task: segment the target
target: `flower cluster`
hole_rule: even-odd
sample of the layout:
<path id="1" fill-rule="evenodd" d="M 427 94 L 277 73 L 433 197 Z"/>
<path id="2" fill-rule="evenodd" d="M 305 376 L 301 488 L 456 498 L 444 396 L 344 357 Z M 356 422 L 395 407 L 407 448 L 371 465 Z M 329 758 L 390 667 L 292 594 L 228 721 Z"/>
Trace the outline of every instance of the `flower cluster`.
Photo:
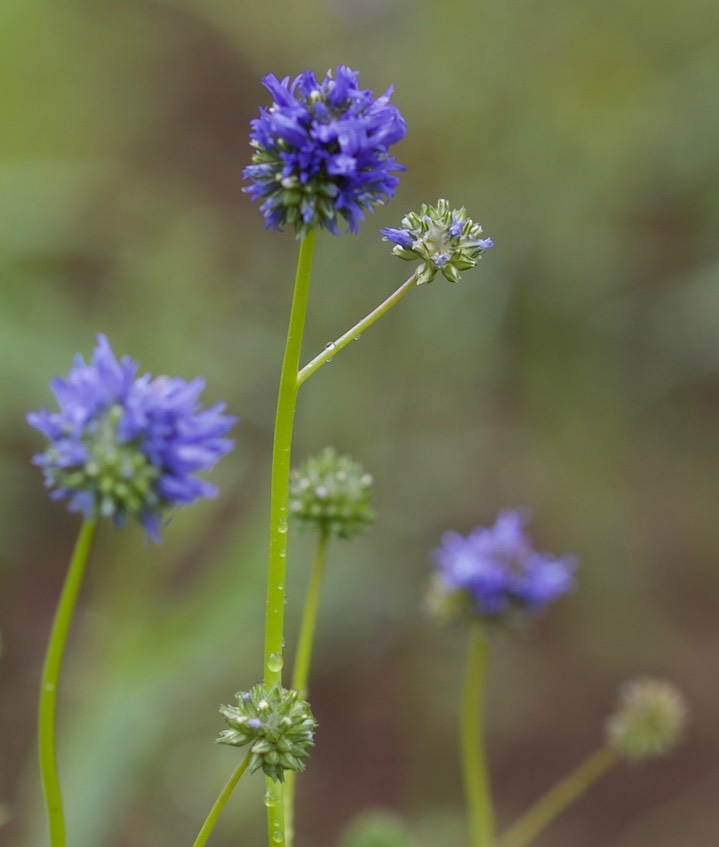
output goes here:
<path id="1" fill-rule="evenodd" d="M 686 724 L 687 710 L 683 697 L 673 685 L 652 679 L 639 679 L 624 685 L 621 690 L 617 710 L 607 723 L 607 735 L 609 746 L 625 759 L 636 761 L 663 755 L 675 746 L 683 733 Z"/>
<path id="2" fill-rule="evenodd" d="M 576 565 L 571 557 L 560 558 L 534 551 L 525 530 L 527 518 L 522 509 L 502 512 L 492 527 L 475 529 L 466 537 L 452 531 L 443 536 L 441 545 L 434 553 L 438 568 L 429 595 L 430 609 L 443 617 L 475 617 L 491 624 L 512 624 L 541 613 L 548 604 L 573 588 L 573 575 Z"/>
<path id="3" fill-rule="evenodd" d="M 320 83 L 309 69 L 292 80 L 269 74 L 262 81 L 275 100 L 269 108 L 260 110 L 260 117 L 252 121 L 251 143 L 255 150 L 251 164 L 243 172 L 251 184 L 246 190 L 254 200 L 262 199 L 261 209 L 267 226 L 277 229 L 290 224 L 300 236 L 319 226 L 339 235 L 338 219 L 345 219 L 350 231 L 356 231 L 365 211 L 386 201 L 395 193 L 399 179 L 391 172 L 404 170 L 388 152 L 391 145 L 401 140 L 407 131 L 400 111 L 390 103 L 392 88 L 375 100 L 371 91 L 358 88 L 358 73 L 340 65 Z"/>
<path id="4" fill-rule="evenodd" d="M 28 422 L 50 440 L 47 449 L 32 460 L 43 469 L 47 487 L 51 489 L 53 499 L 69 499 L 69 509 L 82 513 L 87 519 L 110 516 L 119 527 L 130 517 L 137 517 L 152 538 L 158 540 L 161 521 L 169 508 L 190 503 L 199 498 L 215 496 L 216 488 L 193 474 L 208 469 L 231 448 L 233 442 L 223 437 L 237 419 L 224 413 L 223 403 L 203 409 L 197 402 L 205 381 L 145 375 L 135 378 L 139 365 L 126 356 L 118 362 L 106 337 L 100 334 L 89 365 L 79 355 L 66 379 L 56 378 L 50 384 L 59 405 L 59 412 L 43 410 L 28 415 Z"/>
<path id="5" fill-rule="evenodd" d="M 252 773 L 262 768 L 265 774 L 276 781 L 284 781 L 284 770 L 301 771 L 305 769 L 304 759 L 308 757 L 308 748 L 313 746 L 316 722 L 307 702 L 300 699 L 297 691 L 286 689 L 277 684 L 268 689 L 260 683 L 247 692 L 239 692 L 236 696 L 237 706 L 221 706 L 220 711 L 230 728 L 221 732 L 218 743 L 234 746 L 250 745 L 251 757 L 248 768 Z"/>
<path id="6" fill-rule="evenodd" d="M 418 284 L 431 282 L 439 270 L 449 282 L 459 282 L 460 272 L 474 267 L 484 252 L 495 245 L 491 238 L 481 238 L 482 227 L 468 218 L 465 208 L 451 209 L 447 200 L 440 199 L 435 207 L 424 203 L 418 212 L 410 212 L 401 220 L 401 228 L 384 228 L 380 230 L 386 241 L 394 242 L 393 254 L 405 260 L 421 262 L 416 272 Z"/>
<path id="7" fill-rule="evenodd" d="M 322 453 L 309 459 L 299 468 L 292 471 L 290 478 L 290 490 L 289 511 L 296 519 L 301 530 L 314 531 L 344 539 L 349 539 L 366 529 L 375 520 L 375 514 L 370 505 L 374 478 L 348 456 L 339 456 L 332 447 L 327 447 Z"/>

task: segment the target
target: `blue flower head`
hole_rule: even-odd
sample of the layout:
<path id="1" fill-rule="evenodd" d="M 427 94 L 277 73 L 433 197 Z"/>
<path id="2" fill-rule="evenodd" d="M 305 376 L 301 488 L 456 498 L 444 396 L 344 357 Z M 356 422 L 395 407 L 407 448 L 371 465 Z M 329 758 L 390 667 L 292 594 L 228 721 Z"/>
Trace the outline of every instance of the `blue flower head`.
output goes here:
<path id="1" fill-rule="evenodd" d="M 410 212 L 402 219 L 400 228 L 387 227 L 380 230 L 384 240 L 395 243 L 391 253 L 404 260 L 420 262 L 416 271 L 417 285 L 431 282 L 439 271 L 449 282 L 459 282 L 460 272 L 475 267 L 483 253 L 494 246 L 493 239 L 482 237 L 482 227 L 468 218 L 466 208 L 452 209 L 447 200 L 439 199 L 436 206 L 422 203 L 419 212 Z"/>
<path id="2" fill-rule="evenodd" d="M 573 588 L 576 563 L 572 557 L 557 557 L 535 551 L 525 529 L 528 518 L 522 509 L 501 512 L 494 525 L 488 528 L 478 527 L 465 537 L 453 531 L 446 533 L 434 555 L 438 568 L 430 594 L 431 608 L 446 615 L 475 617 L 491 624 L 513 624 L 538 615 L 553 601 Z"/>
<path id="3" fill-rule="evenodd" d="M 151 537 L 158 542 L 161 521 L 171 507 L 188 504 L 199 498 L 216 496 L 216 488 L 194 474 L 207 469 L 232 448 L 232 442 L 224 437 L 237 418 L 224 414 L 224 403 L 203 409 L 197 401 L 205 381 L 146 375 L 135 377 L 139 366 L 128 357 L 117 360 L 106 337 L 100 334 L 89 365 L 79 355 L 66 379 L 54 378 L 50 384 L 59 405 L 59 412 L 40 411 L 27 415 L 28 422 L 50 440 L 47 449 L 33 458 L 34 463 L 43 468 L 46 486 L 52 490 L 52 499 L 68 499 L 70 510 L 82 513 L 88 519 L 110 516 L 119 527 L 131 516 L 137 518 Z"/>
<path id="4" fill-rule="evenodd" d="M 370 90 L 359 89 L 358 73 L 340 65 L 319 83 L 311 70 L 306 71 L 290 81 L 289 76 L 281 80 L 271 73 L 261 80 L 274 98 L 270 108 L 260 108 L 260 117 L 252 121 L 251 143 L 255 150 L 251 164 L 245 168 L 244 176 L 252 183 L 245 189 L 253 199 L 262 201 L 261 208 L 267 226 L 276 229 L 290 224 L 300 236 L 319 226 L 339 235 L 338 221 L 344 218 L 350 231 L 356 232 L 365 212 L 393 197 L 399 180 L 392 172 L 404 170 L 389 153 L 390 146 L 401 140 L 406 133 L 405 121 L 397 108 L 390 103 L 392 88 L 376 99 Z"/>

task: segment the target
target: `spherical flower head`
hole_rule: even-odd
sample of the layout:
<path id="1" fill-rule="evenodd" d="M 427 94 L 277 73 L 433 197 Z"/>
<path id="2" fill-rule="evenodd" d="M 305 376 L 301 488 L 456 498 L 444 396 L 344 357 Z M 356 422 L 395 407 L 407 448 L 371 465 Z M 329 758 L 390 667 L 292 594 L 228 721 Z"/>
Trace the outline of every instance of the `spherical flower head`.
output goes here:
<path id="1" fill-rule="evenodd" d="M 484 252 L 495 245 L 491 238 L 482 238 L 482 227 L 468 218 L 465 208 L 451 209 L 447 200 L 439 199 L 436 206 L 423 204 L 418 212 L 411 212 L 403 218 L 399 229 L 386 227 L 380 230 L 384 240 L 394 243 L 393 254 L 407 261 L 421 261 L 416 272 L 418 284 L 431 282 L 438 271 L 450 282 L 459 282 L 461 271 L 475 267 Z"/>
<path id="2" fill-rule="evenodd" d="M 332 447 L 326 447 L 322 453 L 309 459 L 299 468 L 291 471 L 289 509 L 302 531 L 313 531 L 343 539 L 349 539 L 366 530 L 376 517 L 370 504 L 373 487 L 373 477 L 364 471 L 363 467 L 348 456 L 340 456 Z"/>
<path id="3" fill-rule="evenodd" d="M 487 528 L 479 527 L 466 536 L 450 531 L 443 536 L 441 545 L 433 554 L 438 567 L 431 584 L 428 599 L 428 610 L 443 620 L 479 619 L 489 626 L 512 626 L 542 613 L 549 604 L 573 588 L 576 563 L 570 556 L 558 558 L 549 554 L 536 552 L 525 530 L 529 518 L 522 509 L 501 512 L 494 525 Z"/>
<path id="4" fill-rule="evenodd" d="M 120 527 L 131 517 L 137 518 L 151 537 L 158 542 L 161 522 L 172 507 L 188 504 L 200 498 L 216 496 L 216 488 L 194 474 L 208 469 L 233 446 L 224 436 L 237 419 L 224 413 L 224 403 L 203 409 L 197 401 L 205 382 L 145 374 L 137 378 L 138 364 L 127 357 L 117 360 L 106 337 L 100 334 L 89 365 L 78 355 L 66 379 L 56 378 L 50 383 L 60 408 L 56 413 L 43 410 L 28 415 L 26 420 L 50 441 L 46 449 L 32 460 L 43 469 L 46 486 L 52 490 L 52 499 L 67 499 L 70 510 L 82 513 L 86 519 L 109 517 Z"/>
<path id="5" fill-rule="evenodd" d="M 216 742 L 233 746 L 250 745 L 251 756 L 249 764 L 250 773 L 261 769 L 273 780 L 283 782 L 286 769 L 297 772 L 304 770 L 309 747 L 313 746 L 316 723 L 308 703 L 300 699 L 297 691 L 286 689 L 277 684 L 268 689 L 259 683 L 247 692 L 237 692 L 235 706 L 221 706 L 220 711 L 230 728 L 221 732 Z"/>
<path id="6" fill-rule="evenodd" d="M 649 679 L 640 679 L 625 684 L 621 689 L 617 709 L 608 721 L 606 730 L 609 746 L 622 757 L 631 761 L 638 761 L 663 755 L 675 747 L 684 732 L 687 716 L 687 708 L 683 697 L 674 686 L 666 682 Z"/>
<path id="7" fill-rule="evenodd" d="M 291 80 L 288 76 L 281 80 L 271 73 L 261 80 L 274 99 L 269 108 L 260 108 L 260 117 L 252 121 L 251 144 L 255 150 L 251 165 L 245 168 L 244 177 L 252 183 L 245 189 L 253 199 L 262 201 L 260 208 L 268 227 L 279 229 L 286 225 L 292 226 L 299 237 L 320 226 L 339 235 L 339 220 L 344 219 L 350 231 L 355 232 L 366 211 L 394 196 L 399 180 L 392 172 L 405 170 L 389 153 L 389 148 L 406 135 L 405 121 L 397 108 L 390 104 L 392 87 L 375 100 L 372 91 L 359 88 L 358 73 L 340 65 L 319 83 L 310 69 Z"/>

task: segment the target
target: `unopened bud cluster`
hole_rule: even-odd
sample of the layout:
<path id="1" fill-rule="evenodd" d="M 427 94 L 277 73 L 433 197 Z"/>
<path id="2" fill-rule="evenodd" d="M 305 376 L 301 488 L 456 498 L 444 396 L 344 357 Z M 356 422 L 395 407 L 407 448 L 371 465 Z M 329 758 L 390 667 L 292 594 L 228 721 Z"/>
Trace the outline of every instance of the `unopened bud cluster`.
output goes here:
<path id="1" fill-rule="evenodd" d="M 620 691 L 618 707 L 607 723 L 607 737 L 610 747 L 622 757 L 633 761 L 637 761 L 662 755 L 670 751 L 678 742 L 685 728 L 687 713 L 685 701 L 677 689 L 669 683 L 648 679 L 640 679 L 624 685 Z"/>
<path id="2" fill-rule="evenodd" d="M 430 283 L 439 270 L 449 282 L 459 282 L 460 272 L 474 267 L 484 252 L 495 245 L 491 238 L 482 238 L 482 227 L 468 218 L 465 208 L 451 209 L 447 200 L 439 199 L 436 206 L 423 204 L 418 212 L 411 212 L 402 219 L 400 228 L 384 228 L 380 230 L 385 240 L 394 242 L 393 254 L 407 261 L 422 261 L 416 272 L 417 284 Z"/>
<path id="3" fill-rule="evenodd" d="M 237 706 L 220 706 L 220 711 L 230 728 L 221 732 L 217 742 L 237 747 L 250 745 L 251 758 L 248 766 L 251 773 L 262 769 L 267 776 L 276 781 L 284 782 L 284 771 L 289 770 L 298 772 L 304 770 L 304 759 L 308 757 L 308 748 L 313 746 L 316 722 L 307 702 L 300 699 L 297 691 L 285 689 L 277 683 L 268 689 L 259 683 L 247 692 L 238 692 L 236 696 Z"/>
<path id="4" fill-rule="evenodd" d="M 333 448 L 327 447 L 318 455 L 309 459 L 300 467 L 292 471 L 290 478 L 290 494 L 289 505 L 290 513 L 297 521 L 300 529 L 319 532 L 327 536 L 349 539 L 366 529 L 375 519 L 375 514 L 370 505 L 374 480 L 360 465 L 348 456 L 340 456 Z"/>

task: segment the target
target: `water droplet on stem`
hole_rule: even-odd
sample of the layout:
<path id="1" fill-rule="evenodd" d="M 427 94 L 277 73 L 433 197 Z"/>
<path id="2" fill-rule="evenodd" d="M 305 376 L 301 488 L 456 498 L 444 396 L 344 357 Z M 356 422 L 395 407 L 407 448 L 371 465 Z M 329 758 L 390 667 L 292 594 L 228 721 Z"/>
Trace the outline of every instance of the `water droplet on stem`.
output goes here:
<path id="1" fill-rule="evenodd" d="M 283 669 L 284 662 L 283 658 L 280 654 L 275 652 L 269 655 L 267 664 L 270 671 L 274 673 L 278 672 Z"/>

